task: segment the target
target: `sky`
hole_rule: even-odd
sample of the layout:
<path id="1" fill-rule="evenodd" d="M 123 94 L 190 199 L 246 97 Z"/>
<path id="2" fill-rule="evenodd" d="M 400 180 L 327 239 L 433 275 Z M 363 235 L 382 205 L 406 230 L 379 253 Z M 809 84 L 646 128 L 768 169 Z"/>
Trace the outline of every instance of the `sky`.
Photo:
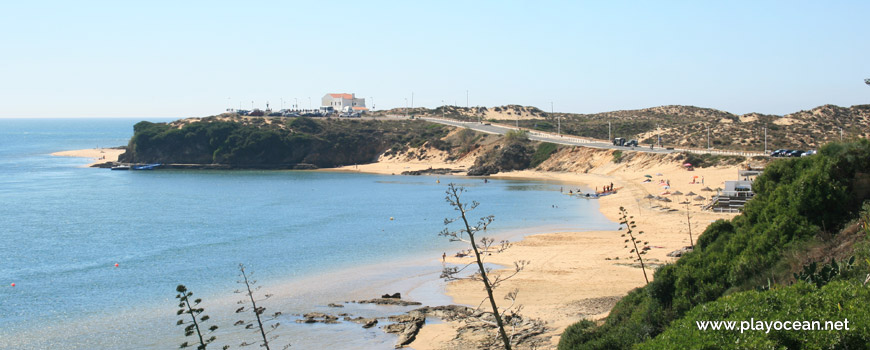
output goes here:
<path id="1" fill-rule="evenodd" d="M 863 80 L 870 77 L 870 1 L 305 1 L 31 1 L 3 1 L 0 11 L 0 117 L 193 117 L 217 114 L 229 108 L 273 107 L 317 107 L 324 93 L 352 92 L 377 109 L 412 106 L 436 107 L 445 104 L 493 106 L 519 103 L 557 112 L 590 113 L 677 104 L 714 108 L 738 114 L 753 112 L 781 115 L 826 104 L 845 106 L 870 103 L 870 88 Z"/>

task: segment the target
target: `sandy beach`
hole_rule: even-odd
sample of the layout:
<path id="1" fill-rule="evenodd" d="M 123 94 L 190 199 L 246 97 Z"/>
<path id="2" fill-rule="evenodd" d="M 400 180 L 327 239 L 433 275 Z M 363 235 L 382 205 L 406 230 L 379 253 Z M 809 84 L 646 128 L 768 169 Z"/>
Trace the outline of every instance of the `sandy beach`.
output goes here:
<path id="1" fill-rule="evenodd" d="M 515 244 L 508 250 L 488 257 L 487 262 L 508 266 L 519 260 L 531 261 L 525 270 L 501 286 L 496 292 L 498 298 L 515 288 L 519 289 L 518 303 L 523 306 L 522 315 L 545 320 L 551 330 L 547 335 L 552 336 L 546 348 L 556 348 L 558 337 L 567 326 L 582 319 L 598 320 L 606 316 L 617 300 L 630 290 L 645 285 L 643 272 L 633 264 L 620 231 L 587 231 L 532 235 Z M 644 260 L 654 265 L 646 272 L 651 279 L 654 266 L 674 261 L 666 254 L 690 245 L 686 204 L 677 204 L 687 199 L 685 195 L 664 195 L 674 200 L 669 204 L 643 198 L 649 194 L 660 195 L 665 192 L 695 193 L 708 199 L 716 192 L 702 191 L 705 187 L 713 188 L 724 187 L 724 181 L 738 179 L 738 167 L 711 167 L 689 171 L 671 156 L 655 156 L 639 152 L 621 164 L 612 163 L 610 151 L 576 148 L 558 152 L 536 170 L 518 171 L 496 174 L 493 178 L 519 178 L 558 181 L 566 184 L 564 192 L 584 187 L 599 190 L 612 183 L 619 192 L 598 199 L 600 210 L 608 219 L 619 222 L 619 207 L 625 207 L 637 223 L 637 229 L 645 232 L 642 238 L 650 248 Z M 424 326 L 411 347 L 418 350 L 462 348 L 463 344 L 456 339 L 457 321 Z M 398 160 L 381 159 L 378 163 L 347 167 L 338 170 L 390 174 L 397 174 L 403 171 L 442 167 L 464 169 L 470 166 L 470 162 L 453 163 L 433 160 L 426 162 L 409 163 Z M 447 293 L 456 304 L 476 306 L 484 300 L 485 292 L 478 281 L 461 280 L 448 283 Z M 689 207 L 693 240 L 714 220 L 731 218 L 734 214 L 720 214 L 700 210 L 700 201 L 691 200 Z M 458 258 L 450 256 L 448 263 L 471 263 L 472 258 Z M 652 177 L 647 183 L 645 174 Z M 442 182 L 450 181 L 448 175 Z"/>
<path id="2" fill-rule="evenodd" d="M 504 284 L 496 292 L 498 298 L 515 288 L 519 290 L 517 301 L 524 316 L 544 320 L 550 330 L 546 335 L 551 337 L 545 348 L 555 348 L 561 333 L 569 325 L 582 319 L 598 320 L 606 316 L 615 302 L 629 291 L 645 284 L 643 271 L 634 264 L 620 231 L 581 231 L 530 235 L 502 253 L 490 255 L 487 262 L 511 267 L 514 261 L 526 260 L 530 262 L 526 269 Z M 600 190 L 611 183 L 618 193 L 597 199 L 601 213 L 614 222 L 619 221 L 619 208 L 624 206 L 637 222 L 637 229 L 645 232 L 642 239 L 650 249 L 644 260 L 651 265 L 646 274 L 651 278 L 655 266 L 675 261 L 666 254 L 690 245 L 685 204 L 677 204 L 690 197 L 683 195 L 663 195 L 673 200 L 670 204 L 646 199 L 647 194 L 658 195 L 679 191 L 685 194 L 691 192 L 709 199 L 713 193 L 701 189 L 724 187 L 724 181 L 737 179 L 738 167 L 715 167 L 687 171 L 675 157 L 631 152 L 622 163 L 613 163 L 612 151 L 583 148 L 566 148 L 556 153 L 536 169 L 495 174 L 491 178 L 548 180 L 564 183 L 564 192 L 591 189 Z M 474 154 L 449 162 L 445 155 L 430 151 L 427 156 L 411 159 L 402 156 L 382 157 L 375 163 L 347 166 L 326 171 L 357 172 L 398 175 L 405 171 L 445 168 L 464 171 L 473 164 Z M 411 346 L 416 350 L 461 348 L 470 345 L 456 339 L 456 329 L 461 325 L 457 321 L 425 325 Z M 478 281 L 459 280 L 449 283 L 445 291 L 454 304 L 478 306 L 486 295 Z M 691 228 L 694 240 L 713 221 L 734 215 L 700 211 L 700 201 L 691 200 L 688 209 L 691 215 Z M 116 161 L 123 149 L 87 149 L 51 153 L 56 156 L 93 158 L 93 163 Z M 448 263 L 463 264 L 473 261 L 470 257 L 458 258 L 448 252 Z M 447 184 L 451 175 L 440 175 L 441 182 Z"/>
<path id="3" fill-rule="evenodd" d="M 117 162 L 119 156 L 125 152 L 125 149 L 107 148 L 99 148 L 95 149 L 88 149 L 64 151 L 51 153 L 52 156 L 71 157 L 91 158 L 91 162 L 83 167 L 89 167 L 95 164 L 109 162 Z"/>

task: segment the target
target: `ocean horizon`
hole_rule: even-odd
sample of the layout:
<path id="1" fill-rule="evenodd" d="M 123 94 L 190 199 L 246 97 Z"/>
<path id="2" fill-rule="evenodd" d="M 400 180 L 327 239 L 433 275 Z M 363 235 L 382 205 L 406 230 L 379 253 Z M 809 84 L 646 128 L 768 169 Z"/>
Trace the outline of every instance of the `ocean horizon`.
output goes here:
<path id="1" fill-rule="evenodd" d="M 443 293 L 440 257 L 467 248 L 439 236 L 444 218 L 456 215 L 444 199 L 447 183 L 454 182 L 469 189 L 463 199 L 482 203 L 471 217 L 496 216 L 487 236 L 515 241 L 530 233 L 616 229 L 617 225 L 600 214 L 597 202 L 560 194 L 563 183 L 525 180 L 494 180 L 457 176 L 398 176 L 320 171 L 237 170 L 233 171 L 171 170 L 121 172 L 84 167 L 88 159 L 50 156 L 56 151 L 126 145 L 137 119 L 118 119 L 0 119 L 0 196 L 5 204 L 0 209 L 0 236 L 5 252 L 0 258 L 0 349 L 79 349 L 102 348 L 129 349 L 176 347 L 185 340 L 180 326 L 175 326 L 175 285 L 184 284 L 200 298 L 213 323 L 219 325 L 217 344 L 234 344 L 247 334 L 232 327 L 239 262 L 253 270 L 264 293 L 276 294 L 264 304 L 269 312 L 282 311 L 279 343 L 288 342 L 296 348 L 334 347 L 368 349 L 393 349 L 395 337 L 375 328 L 364 330 L 358 324 L 318 325 L 295 324 L 296 314 L 312 311 L 333 312 L 325 304 L 373 298 L 385 293 L 402 292 L 404 298 L 435 306 L 452 302 Z M 414 308 L 347 304 L 341 311 L 357 316 L 382 317 Z"/>

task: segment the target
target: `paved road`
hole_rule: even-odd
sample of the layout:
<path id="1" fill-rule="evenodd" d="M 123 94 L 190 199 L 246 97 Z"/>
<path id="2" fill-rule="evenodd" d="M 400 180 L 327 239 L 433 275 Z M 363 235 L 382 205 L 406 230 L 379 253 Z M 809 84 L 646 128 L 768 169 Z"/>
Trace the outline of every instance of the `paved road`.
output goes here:
<path id="1" fill-rule="evenodd" d="M 579 146 L 604 149 L 609 149 L 632 150 L 653 153 L 672 153 L 678 151 L 661 148 L 655 148 L 651 150 L 647 147 L 627 147 L 615 146 L 609 143 L 591 139 L 581 138 L 574 136 L 549 134 L 536 131 L 530 131 L 529 139 L 537 141 L 550 142 L 564 145 Z M 493 134 L 504 134 L 511 130 L 516 130 L 516 127 L 512 127 L 500 125 L 488 125 L 475 122 L 465 122 L 435 118 L 422 117 L 421 119 L 436 123 L 461 127 L 467 127 L 473 130 Z"/>
<path id="2" fill-rule="evenodd" d="M 675 148 L 671 149 L 659 148 L 650 149 L 648 146 L 630 147 L 614 146 L 612 143 L 600 140 L 567 135 L 559 135 L 551 133 L 545 133 L 537 131 L 529 131 L 529 137 L 531 140 L 548 142 L 565 145 L 589 147 L 603 149 L 609 149 L 630 150 L 649 153 L 657 153 L 664 154 L 678 152 L 687 152 L 699 154 L 706 154 L 704 153 L 727 155 L 736 155 L 749 157 L 754 156 L 767 156 L 767 153 L 738 151 Z M 504 134 L 511 130 L 516 130 L 516 127 L 503 124 L 495 125 L 489 125 L 476 122 L 465 122 L 447 119 L 423 117 L 419 118 L 432 122 L 460 127 L 467 127 L 473 130 L 493 134 Z"/>

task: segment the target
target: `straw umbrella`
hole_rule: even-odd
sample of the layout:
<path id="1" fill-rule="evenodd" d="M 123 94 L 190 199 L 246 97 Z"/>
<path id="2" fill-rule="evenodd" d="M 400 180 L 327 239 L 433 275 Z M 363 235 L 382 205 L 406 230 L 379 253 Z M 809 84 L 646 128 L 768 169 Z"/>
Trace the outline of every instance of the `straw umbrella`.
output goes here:
<path id="1" fill-rule="evenodd" d="M 650 204 L 651 208 L 652 207 L 651 202 L 651 200 L 655 198 L 656 197 L 650 194 L 648 194 L 648 195 L 644 197 L 644 198 L 649 200 Z"/>
<path id="2" fill-rule="evenodd" d="M 678 190 L 678 191 L 673 192 L 672 194 L 675 195 L 683 195 L 683 193 L 682 192 Z"/>
<path id="3" fill-rule="evenodd" d="M 685 194 L 687 196 L 693 196 L 697 194 L 691 191 L 690 192 Z"/>
<path id="4" fill-rule="evenodd" d="M 709 187 L 705 187 L 700 190 L 702 191 L 714 191 Z"/>

